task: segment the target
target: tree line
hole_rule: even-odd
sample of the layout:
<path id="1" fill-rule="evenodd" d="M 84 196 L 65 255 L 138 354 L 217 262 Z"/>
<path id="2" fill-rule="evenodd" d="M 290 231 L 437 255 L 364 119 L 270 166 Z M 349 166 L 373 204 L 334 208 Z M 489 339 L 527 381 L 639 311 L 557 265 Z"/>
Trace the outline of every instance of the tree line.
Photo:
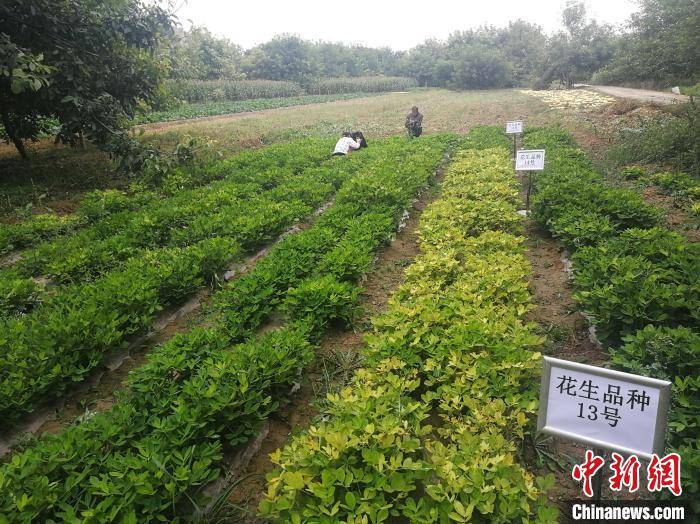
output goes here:
<path id="1" fill-rule="evenodd" d="M 682 83 L 693 84 L 700 79 L 700 0 L 639 0 L 639 10 L 630 20 L 624 32 L 588 19 L 583 2 L 569 0 L 562 11 L 562 30 L 547 36 L 539 26 L 518 19 L 505 27 L 485 27 L 452 33 L 446 41 L 428 40 L 407 51 L 304 40 L 294 35 L 281 35 L 248 50 L 197 27 L 185 32 L 168 10 L 145 0 L 5 0 L 0 3 L 0 117 L 6 140 L 13 142 L 22 156 L 27 156 L 23 141 L 36 139 L 47 117 L 57 119 L 61 125 L 56 140 L 76 145 L 88 138 L 119 158 L 131 158 L 136 166 L 154 152 L 144 153 L 126 133 L 135 111 L 157 104 L 168 79 L 260 79 L 293 81 L 304 87 L 319 78 L 383 75 L 413 77 L 420 86 L 475 89 L 531 85 L 543 89 L 555 81 L 567 86 L 591 79 L 612 83 L 647 82 L 655 84 Z"/>
<path id="2" fill-rule="evenodd" d="M 430 39 L 407 51 L 305 40 L 293 35 L 280 35 L 247 51 L 227 40 L 215 37 L 203 27 L 180 33 L 172 42 L 170 56 L 178 58 L 170 73 L 175 78 L 197 79 L 244 78 L 288 80 L 304 85 L 319 77 L 334 77 L 380 75 L 413 77 L 421 86 L 473 89 L 520 86 L 545 88 L 555 81 L 567 86 L 592 79 L 609 83 L 646 84 L 657 87 L 674 84 L 693 84 L 700 79 L 700 3 L 696 0 L 639 0 L 639 11 L 630 18 L 622 31 L 588 18 L 582 1 L 566 1 L 562 14 L 562 30 L 549 35 L 539 26 L 519 19 L 505 27 L 485 27 L 452 33 L 445 41 Z"/>

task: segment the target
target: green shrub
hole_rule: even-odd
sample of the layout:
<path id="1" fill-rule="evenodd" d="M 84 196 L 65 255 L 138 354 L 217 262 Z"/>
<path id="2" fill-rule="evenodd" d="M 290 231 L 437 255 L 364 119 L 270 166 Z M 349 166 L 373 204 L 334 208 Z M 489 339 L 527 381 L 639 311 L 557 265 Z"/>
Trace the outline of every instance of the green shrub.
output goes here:
<path id="1" fill-rule="evenodd" d="M 700 429 L 700 421 L 697 415 L 697 410 L 700 405 L 700 378 L 696 372 L 700 363 L 700 333 L 680 326 L 676 328 L 655 327 L 651 325 L 624 338 L 622 346 L 611 351 L 612 360 L 615 366 L 624 371 L 667 380 L 672 383 L 671 394 L 671 404 L 668 421 L 668 446 L 681 453 L 683 465 L 681 480 L 684 492 L 689 497 L 696 496 L 700 489 L 698 474 L 700 466 L 697 436 Z"/>
<path id="2" fill-rule="evenodd" d="M 700 364 L 700 334 L 685 327 L 670 328 L 664 327 L 656 327 L 651 325 L 623 338 L 624 344 L 617 349 L 611 349 L 612 362 L 626 371 L 648 375 L 657 378 L 673 381 L 677 377 L 696 375 L 697 368 Z"/>
<path id="3" fill-rule="evenodd" d="M 151 201 L 156 196 L 148 192 L 141 192 L 131 195 L 129 195 L 122 191 L 114 189 L 98 190 L 90 192 L 84 195 L 77 209 L 77 213 L 85 217 L 90 223 L 114 213 L 126 210 L 135 209 Z"/>
<path id="4" fill-rule="evenodd" d="M 645 176 L 646 171 L 643 167 L 635 165 L 630 166 L 626 166 L 621 169 L 620 173 L 621 177 L 625 180 L 636 180 L 640 178 Z"/>
<path id="5" fill-rule="evenodd" d="M 682 196 L 692 192 L 693 189 L 700 187 L 700 182 L 696 179 L 685 173 L 662 172 L 651 175 L 648 179 L 651 183 L 660 187 L 665 193 L 669 194 Z"/>
<path id="6" fill-rule="evenodd" d="M 552 218 L 548 223 L 551 234 L 570 248 L 575 249 L 585 246 L 591 246 L 596 244 L 603 240 L 614 236 L 617 232 L 617 228 L 610 223 L 610 219 L 606 216 L 590 210 L 586 210 L 578 208 L 572 208 L 569 212 L 563 210 L 556 218 Z"/>
<path id="7" fill-rule="evenodd" d="M 351 324 L 359 304 L 358 300 L 360 289 L 350 283 L 338 281 L 332 274 L 308 279 L 288 291 L 282 305 L 282 310 L 292 319 L 297 319 L 308 323 L 313 326 L 313 333 L 322 334 L 329 323 L 339 322 L 345 325 Z"/>
<path id="8" fill-rule="evenodd" d="M 74 230 L 81 225 L 81 219 L 77 216 L 60 216 L 53 214 L 37 214 L 28 219 L 21 222 L 10 224 L 0 223 L 0 254 L 33 245 L 44 239 L 54 237 Z"/>
<path id="9" fill-rule="evenodd" d="M 41 294 L 42 287 L 33 280 L 19 277 L 9 277 L 0 279 L 0 318 L 5 315 L 12 315 L 26 312 L 37 304 Z"/>
<path id="10" fill-rule="evenodd" d="M 700 105 L 696 102 L 681 105 L 679 109 L 662 113 L 660 116 L 644 120 L 638 128 L 620 131 L 616 146 L 611 149 L 608 155 L 610 159 L 619 165 L 633 163 L 671 165 L 678 170 L 690 173 L 697 177 L 700 176 Z"/>
<path id="11" fill-rule="evenodd" d="M 664 326 L 700 326 L 700 289 L 697 284 L 700 253 L 699 245 L 689 243 L 677 234 L 657 228 L 649 230 L 629 230 L 594 247 L 583 248 L 574 254 L 576 297 L 584 310 L 593 315 L 601 340 L 615 341 L 642 328 L 648 324 Z"/>

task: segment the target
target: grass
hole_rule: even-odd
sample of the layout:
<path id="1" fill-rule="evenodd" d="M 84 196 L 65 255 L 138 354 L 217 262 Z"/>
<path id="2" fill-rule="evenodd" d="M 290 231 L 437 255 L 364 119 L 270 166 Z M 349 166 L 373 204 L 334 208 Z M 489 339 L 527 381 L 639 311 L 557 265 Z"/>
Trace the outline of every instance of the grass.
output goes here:
<path id="1" fill-rule="evenodd" d="M 373 137 L 404 133 L 404 118 L 412 105 L 418 105 L 425 116 L 423 132 L 454 131 L 462 133 L 477 124 L 501 123 L 507 120 L 526 119 L 530 124 L 541 123 L 546 108 L 542 103 L 515 90 L 503 90 L 459 92 L 434 89 L 421 89 L 406 93 L 393 93 L 302 107 L 291 107 L 256 113 L 242 113 L 221 117 L 145 125 L 143 139 L 170 149 L 187 136 L 202 136 L 217 140 L 217 147 L 227 156 L 243 149 L 258 147 L 299 136 L 315 135 L 324 136 L 338 135 L 345 130 L 362 129 L 371 143 Z M 131 180 L 116 177 L 108 157 L 90 146 L 85 150 L 76 150 L 46 140 L 30 145 L 32 161 L 23 162 L 11 146 L 0 144 L 0 214 L 7 214 L 14 210 L 33 206 L 33 210 L 71 211 L 84 192 L 93 189 L 126 186 Z"/>
<path id="2" fill-rule="evenodd" d="M 134 121 L 139 124 L 154 123 L 229 114 L 233 114 L 285 107 L 330 102 L 373 96 L 367 93 L 352 93 L 348 94 L 312 95 L 293 97 L 262 98 L 254 99 L 233 101 L 232 100 L 192 103 L 186 103 L 168 110 L 152 112 L 144 115 L 139 115 Z"/>

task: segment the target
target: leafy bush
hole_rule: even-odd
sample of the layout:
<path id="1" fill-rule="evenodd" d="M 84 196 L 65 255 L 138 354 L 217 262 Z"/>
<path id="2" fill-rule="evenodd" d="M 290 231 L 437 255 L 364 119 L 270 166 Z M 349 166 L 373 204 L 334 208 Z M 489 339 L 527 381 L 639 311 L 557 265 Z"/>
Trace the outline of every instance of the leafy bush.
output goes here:
<path id="1" fill-rule="evenodd" d="M 5 315 L 9 315 L 18 313 L 22 313 L 34 306 L 39 301 L 41 286 L 31 279 L 17 277 L 11 278 L 0 279 L 0 318 Z"/>
<path id="2" fill-rule="evenodd" d="M 6 253 L 10 251 L 26 247 L 45 239 L 69 232 L 79 227 L 81 222 L 80 217 L 74 216 L 60 216 L 53 214 L 37 214 L 24 221 L 13 224 L 8 224 L 0 223 L 0 254 Z"/>
<path id="3" fill-rule="evenodd" d="M 631 166 L 626 166 L 622 168 L 620 174 L 624 180 L 634 180 L 638 179 L 642 177 L 646 174 L 646 170 L 640 166 L 633 165 Z"/>
<path id="4" fill-rule="evenodd" d="M 665 113 L 658 117 L 646 120 L 641 123 L 639 128 L 620 131 L 616 146 L 610 150 L 609 155 L 610 159 L 619 164 L 639 163 L 648 164 L 672 165 L 677 170 L 691 173 L 696 177 L 700 176 L 700 107 L 697 102 L 683 104 L 677 111 Z"/>
<path id="5" fill-rule="evenodd" d="M 295 437 L 271 458 L 280 468 L 268 475 L 268 494 L 259 507 L 264 516 L 279 522 L 355 522 L 476 520 L 512 522 L 537 518 L 537 522 L 554 522 L 558 511 L 547 504 L 542 494 L 553 479 L 537 480 L 516 464 L 517 441 L 525 435 L 528 417 L 535 413 L 537 392 L 532 385 L 540 357 L 533 350 L 541 341 L 523 320 L 530 306 L 525 278 L 528 268 L 518 237 L 488 228 L 489 217 L 495 229 L 500 227 L 500 212 L 488 213 L 473 235 L 461 225 L 463 210 L 477 203 L 492 183 L 496 196 L 490 203 L 504 206 L 496 211 L 515 213 L 514 197 L 500 187 L 504 184 L 517 191 L 505 149 L 485 151 L 462 154 L 446 172 L 443 196 L 422 214 L 419 231 L 423 251 L 406 271 L 405 281 L 390 300 L 387 312 L 374 320 L 375 331 L 367 337 L 367 368 L 360 370 L 347 388 L 328 397 L 329 403 L 320 423 Z M 429 415 L 443 423 L 436 429 L 427 423 Z M 509 490 L 497 489 L 506 482 Z"/>
<path id="6" fill-rule="evenodd" d="M 601 340 L 617 340 L 642 328 L 648 324 L 663 326 L 700 326 L 700 291 L 697 285 L 697 269 L 700 259 L 700 249 L 698 245 L 689 243 L 679 235 L 656 228 L 649 230 L 629 230 L 594 247 L 586 247 L 574 254 L 575 282 L 577 290 L 575 296 L 585 311 L 594 316 Z"/>
<path id="7" fill-rule="evenodd" d="M 694 375 L 698 365 L 700 365 L 700 335 L 685 327 L 670 328 L 664 327 L 656 327 L 651 325 L 623 338 L 624 344 L 617 349 L 611 349 L 612 362 L 627 371 L 652 376 L 656 378 L 673 381 L 677 377 Z"/>
<path id="8" fill-rule="evenodd" d="M 575 248 L 594 245 L 607 238 L 614 236 L 617 232 L 617 228 L 611 224 L 609 218 L 594 211 L 573 208 L 568 212 L 564 211 L 555 218 L 552 218 L 548 223 L 549 229 L 553 236 L 568 246 Z"/>
<path id="9" fill-rule="evenodd" d="M 696 179 L 685 173 L 662 172 L 656 173 L 645 179 L 651 183 L 660 187 L 665 193 L 673 195 L 681 196 L 693 193 L 693 189 L 700 187 L 700 182 Z"/>
<path id="10" fill-rule="evenodd" d="M 219 476 L 224 445 L 236 445 L 249 439 L 259 428 L 260 422 L 279 406 L 298 377 L 299 371 L 312 357 L 313 325 L 319 325 L 311 308 L 301 303 L 302 294 L 326 304 L 324 293 L 313 285 L 295 295 L 295 308 L 305 312 L 308 322 L 292 321 L 285 327 L 236 345 L 261 326 L 291 288 L 303 289 L 302 280 L 319 275 L 317 262 L 348 234 L 359 242 L 358 230 L 347 225 L 352 222 L 362 223 L 351 201 L 354 193 L 348 192 L 307 230 L 286 237 L 247 274 L 227 284 L 227 289 L 217 293 L 217 308 L 230 314 L 209 320 L 212 327 L 178 335 L 150 353 L 147 364 L 131 373 L 127 387 L 112 409 L 87 418 L 57 435 L 45 436 L 33 442 L 0 469 L 0 512 L 14 522 L 84 519 L 88 515 L 98 521 L 174 521 L 202 503 L 202 486 Z M 356 154 L 332 166 L 333 178 L 382 177 L 387 187 L 403 187 L 403 195 L 389 211 L 391 219 L 382 222 L 389 230 L 395 226 L 398 217 L 419 188 L 427 184 L 451 139 L 437 136 L 411 142 L 399 138 L 376 142 L 367 155 Z M 391 233 L 372 220 L 376 227 L 366 241 L 376 246 Z M 259 310 L 239 308 L 239 298 L 258 305 Z M 229 322 L 247 314 L 247 322 Z M 324 290 L 346 286 L 335 282 Z M 340 301 L 333 314 L 348 315 L 340 310 Z M 367 209 L 367 215 L 377 215 L 378 209 Z"/>
<path id="11" fill-rule="evenodd" d="M 681 453 L 684 466 L 681 480 L 685 494 L 695 497 L 700 490 L 697 472 L 700 471 L 700 451 L 697 446 L 697 436 L 700 426 L 697 414 L 697 410 L 700 405 L 700 378 L 697 374 L 697 368 L 700 363 L 700 333 L 680 326 L 676 328 L 657 327 L 650 325 L 623 339 L 624 345 L 611 351 L 612 360 L 615 366 L 624 371 L 672 381 L 672 397 L 668 425 L 668 445 Z"/>
<path id="12" fill-rule="evenodd" d="M 152 201 L 156 196 L 149 192 L 140 192 L 130 195 L 122 191 L 114 189 L 108 189 L 106 190 L 98 190 L 87 193 L 81 201 L 77 210 L 77 214 L 83 216 L 90 222 L 94 222 L 107 216 L 121 211 L 130 210 L 134 210 Z"/>
<path id="13" fill-rule="evenodd" d="M 347 326 L 351 323 L 358 307 L 359 288 L 347 282 L 341 282 L 331 275 L 326 275 L 305 280 L 295 287 L 289 290 L 282 304 L 282 310 L 292 319 L 297 319 L 312 325 L 314 333 L 323 333 L 324 329 L 329 323 L 339 322 Z"/>

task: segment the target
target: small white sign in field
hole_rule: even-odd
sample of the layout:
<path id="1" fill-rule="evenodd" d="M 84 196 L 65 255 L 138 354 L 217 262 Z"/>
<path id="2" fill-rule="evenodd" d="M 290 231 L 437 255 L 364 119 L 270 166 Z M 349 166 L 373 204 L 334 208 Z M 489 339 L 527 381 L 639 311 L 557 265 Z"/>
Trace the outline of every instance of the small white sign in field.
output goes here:
<path id="1" fill-rule="evenodd" d="M 522 133 L 523 131 L 523 122 L 521 121 L 510 121 L 512 122 L 507 122 L 506 127 L 506 134 L 513 134 Z"/>
<path id="2" fill-rule="evenodd" d="M 516 156 L 516 162 L 515 171 L 538 171 L 544 169 L 545 150 L 518 150 Z"/>
<path id="3" fill-rule="evenodd" d="M 544 363 L 540 394 L 540 409 L 537 430 L 596 447 L 650 458 L 652 454 L 663 454 L 670 389 L 670 382 L 548 357 L 544 357 Z"/>

